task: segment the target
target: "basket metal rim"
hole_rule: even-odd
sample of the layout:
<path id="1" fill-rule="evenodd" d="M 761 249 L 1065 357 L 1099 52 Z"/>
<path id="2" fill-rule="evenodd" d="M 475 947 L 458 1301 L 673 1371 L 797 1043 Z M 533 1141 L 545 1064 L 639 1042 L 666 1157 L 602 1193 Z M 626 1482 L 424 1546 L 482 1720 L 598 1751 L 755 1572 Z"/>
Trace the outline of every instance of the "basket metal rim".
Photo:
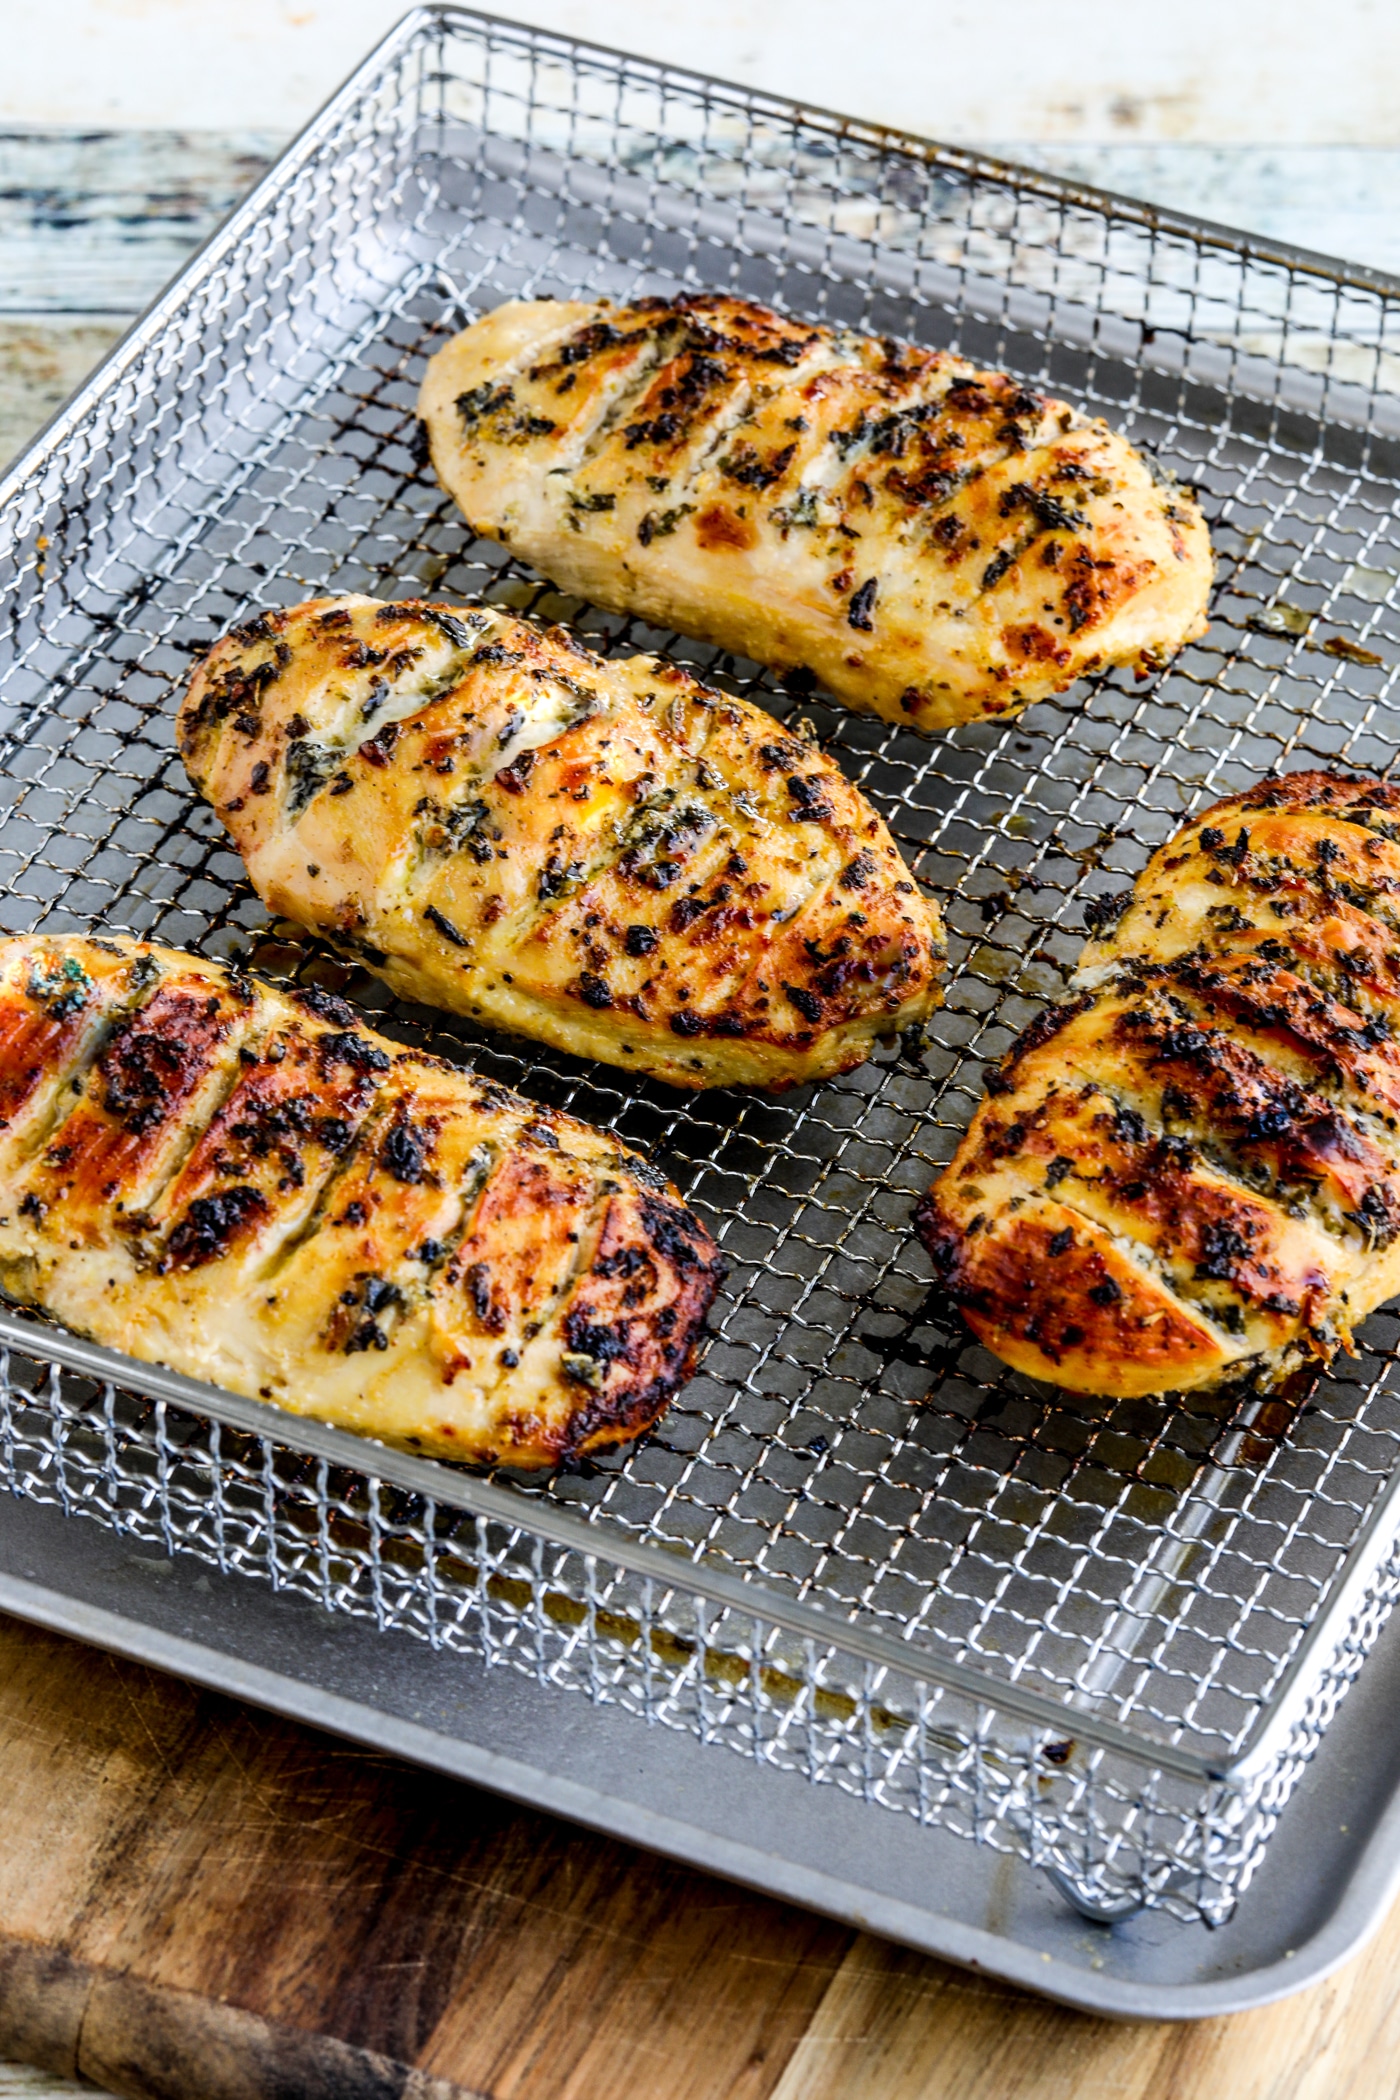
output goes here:
<path id="1" fill-rule="evenodd" d="M 731 79 L 486 10 L 461 5 L 458 0 L 422 0 L 383 42 L 382 51 L 403 28 L 422 19 L 448 25 L 457 22 L 517 33 L 534 46 L 554 44 L 574 54 L 598 56 L 732 98 L 751 110 L 758 105 L 791 123 L 800 123 L 925 161 L 932 159 L 974 178 L 985 179 L 1126 220 L 1145 229 L 1208 242 L 1253 263 L 1274 264 L 1400 299 L 1400 272 L 1390 272 L 1294 244 L 1254 235 L 1220 222 L 1158 206 L 1119 191 L 1059 176 L 975 147 L 961 147 L 914 130 L 854 117 L 819 103 L 798 100 Z"/>

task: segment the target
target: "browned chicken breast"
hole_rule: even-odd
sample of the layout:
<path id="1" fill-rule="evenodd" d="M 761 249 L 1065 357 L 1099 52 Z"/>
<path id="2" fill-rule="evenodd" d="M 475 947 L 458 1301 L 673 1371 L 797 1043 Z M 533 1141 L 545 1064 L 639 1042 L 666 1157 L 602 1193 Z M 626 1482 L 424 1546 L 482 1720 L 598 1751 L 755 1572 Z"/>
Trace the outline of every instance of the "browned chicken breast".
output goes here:
<path id="1" fill-rule="evenodd" d="M 917 892 L 883 822 L 828 758 L 766 714 L 648 656 L 604 663 L 569 638 L 490 609 L 353 598 L 269 613 L 217 644 L 196 674 L 180 713 L 179 740 L 190 774 L 224 819 L 262 899 L 374 968 L 399 993 L 690 1088 L 735 1082 L 781 1088 L 848 1069 L 935 1005 L 943 948 L 936 911 Z"/>
<path id="2" fill-rule="evenodd" d="M 686 1375 L 720 1269 L 712 1240 L 658 1173 L 599 1133 L 433 1058 L 411 1053 L 364 1028 L 344 1002 L 314 991 L 287 994 L 180 952 L 130 941 L 30 936 L 0 942 L 0 1283 L 9 1294 L 120 1350 L 279 1406 L 438 1457 L 539 1467 L 630 1439 L 655 1422 Z"/>
<path id="3" fill-rule="evenodd" d="M 1376 780 L 1301 772 L 1210 808 L 1155 854 L 1132 892 L 1095 903 L 1099 934 L 1086 949 L 1072 998 L 1031 1025 L 1007 1056 L 952 1163 L 922 1204 L 918 1229 L 973 1331 L 1012 1366 L 1082 1392 L 1126 1397 L 1250 1377 L 1266 1385 L 1350 1347 L 1353 1328 L 1400 1285 L 1400 790 Z"/>
<path id="4" fill-rule="evenodd" d="M 1103 423 L 950 354 L 794 321 L 745 300 L 714 294 L 612 308 L 605 303 L 512 302 L 479 319 L 431 359 L 418 403 L 437 473 L 476 531 L 499 540 L 565 587 L 601 605 L 636 613 L 774 666 L 807 668 L 849 706 L 928 730 L 1018 709 L 1107 664 L 1157 665 L 1204 630 L 1212 566 L 1207 530 L 1192 496 L 1155 478 L 1144 459 Z"/>

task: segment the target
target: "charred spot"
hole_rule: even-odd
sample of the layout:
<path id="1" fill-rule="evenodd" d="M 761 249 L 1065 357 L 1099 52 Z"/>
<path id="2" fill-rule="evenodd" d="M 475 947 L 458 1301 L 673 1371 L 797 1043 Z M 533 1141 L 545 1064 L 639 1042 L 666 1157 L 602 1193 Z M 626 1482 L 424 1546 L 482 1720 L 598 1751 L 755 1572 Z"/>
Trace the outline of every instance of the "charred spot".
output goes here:
<path id="1" fill-rule="evenodd" d="M 821 1021 L 823 1012 L 822 1000 L 815 992 L 785 983 L 782 988 L 789 1001 L 808 1023 L 815 1025 Z"/>
<path id="2" fill-rule="evenodd" d="M 468 938 L 442 913 L 434 906 L 430 904 L 424 907 L 424 916 L 451 945 L 464 949 L 470 946 Z"/>
<path id="3" fill-rule="evenodd" d="M 874 612 L 878 591 L 878 578 L 871 577 L 865 580 L 853 594 L 847 611 L 847 624 L 853 629 L 865 632 L 874 631 Z"/>
<path id="4" fill-rule="evenodd" d="M 387 1172 L 400 1182 L 409 1185 L 419 1185 L 425 1180 L 427 1171 L 426 1162 L 431 1149 L 431 1141 L 427 1133 L 415 1129 L 405 1121 L 396 1121 L 387 1134 L 381 1148 L 381 1160 Z"/>
<path id="5" fill-rule="evenodd" d="M 622 330 L 612 323 L 600 320 L 586 325 L 559 350 L 555 361 L 559 366 L 568 367 L 583 363 L 603 350 L 619 346 L 628 339 Z M 541 376 L 547 368 L 539 367 L 531 371 L 532 379 Z"/>
<path id="6" fill-rule="evenodd" d="M 663 444 L 677 437 L 684 428 L 683 418 L 671 410 L 650 419 L 644 419 L 626 426 L 623 433 L 626 449 L 633 450 L 644 444 Z"/>
<path id="7" fill-rule="evenodd" d="M 632 924 L 627 927 L 624 939 L 624 947 L 628 956 L 638 960 L 654 952 L 659 943 L 660 935 L 654 928 L 638 924 Z"/>
<path id="8" fill-rule="evenodd" d="M 1056 1155 L 1046 1168 L 1045 1183 L 1046 1188 L 1054 1188 L 1074 1171 L 1074 1160 L 1064 1155 Z"/>
<path id="9" fill-rule="evenodd" d="M 1084 529 L 1089 521 L 1084 513 L 1073 509 L 1052 493 L 1024 482 L 1017 482 L 1002 495 L 999 508 L 1002 516 L 1007 517 L 1020 508 L 1028 509 L 1044 529 L 1074 532 Z"/>
<path id="10" fill-rule="evenodd" d="M 670 1017 L 669 1025 L 672 1032 L 682 1037 L 693 1037 L 702 1033 L 705 1025 L 702 1019 L 689 1009 L 680 1009 Z"/>
<path id="11" fill-rule="evenodd" d="M 414 609 L 414 615 L 419 621 L 436 629 L 454 646 L 465 649 L 470 646 L 473 639 L 472 629 L 459 616 L 434 606 L 419 606 Z"/>
<path id="12" fill-rule="evenodd" d="M 824 784 L 818 777 L 794 774 L 788 777 L 786 784 L 789 795 L 794 805 L 793 821 L 826 821 L 832 819 L 834 813 L 824 791 Z"/>
<path id="13" fill-rule="evenodd" d="M 626 1322 L 619 1322 L 616 1328 L 589 1320 L 587 1308 L 575 1308 L 565 1319 L 563 1330 L 564 1339 L 572 1355 L 584 1358 L 605 1369 L 611 1363 L 628 1357 L 629 1345 Z M 564 1359 L 565 1373 L 585 1383 L 593 1383 L 592 1379 L 578 1371 L 572 1371 L 567 1355 Z"/>
<path id="14" fill-rule="evenodd" d="M 340 1028 L 354 1028 L 357 1018 L 355 1011 L 346 1001 L 318 987 L 297 987 L 290 994 L 297 1004 L 315 1017 L 331 1023 Z"/>
<path id="15" fill-rule="evenodd" d="M 877 873 L 878 862 L 874 853 L 866 849 L 859 852 L 838 877 L 839 887 L 849 891 L 862 890 Z"/>
<path id="16" fill-rule="evenodd" d="M 1002 549 L 987 564 L 982 572 L 981 585 L 985 591 L 994 588 L 1010 570 L 1013 564 L 1014 556 L 1011 551 Z"/>
<path id="17" fill-rule="evenodd" d="M 1134 892 L 1129 889 L 1120 892 L 1092 897 L 1085 902 L 1084 913 L 1086 925 L 1093 936 L 1100 936 L 1118 923 L 1132 903 Z"/>
<path id="18" fill-rule="evenodd" d="M 578 982 L 578 993 L 584 1004 L 594 1010 L 601 1011 L 610 1009 L 614 1003 L 611 989 L 602 977 L 593 973 L 585 972 L 580 975 Z"/>
<path id="19" fill-rule="evenodd" d="M 535 765 L 535 751 L 527 750 L 520 753 L 510 766 L 499 771 L 495 776 L 495 784 L 511 795 L 521 795 L 525 790 Z"/>
<path id="20" fill-rule="evenodd" d="M 1246 1239 L 1237 1229 L 1219 1220 L 1204 1223 L 1201 1233 L 1201 1253 L 1194 1271 L 1196 1280 L 1230 1281 L 1238 1265 L 1249 1258 L 1251 1250 Z"/>
<path id="21" fill-rule="evenodd" d="M 701 899 L 689 897 L 680 898 L 673 906 L 670 915 L 670 923 L 674 931 L 683 932 L 704 914 L 706 907 Z"/>
<path id="22" fill-rule="evenodd" d="M 796 454 L 796 444 L 791 442 L 764 460 L 751 443 L 739 440 L 719 463 L 721 472 L 738 485 L 759 490 L 767 489 L 786 472 Z"/>
<path id="23" fill-rule="evenodd" d="M 770 742 L 761 744 L 757 750 L 760 762 L 766 770 L 783 769 L 799 763 L 804 754 L 802 746 L 794 740 L 789 739 L 780 743 Z"/>
<path id="24" fill-rule="evenodd" d="M 681 1273 L 700 1268 L 722 1273 L 720 1257 L 707 1258 L 701 1251 L 707 1237 L 696 1219 L 680 1206 L 646 1193 L 639 1200 L 639 1212 L 642 1224 L 654 1251 Z"/>
<path id="25" fill-rule="evenodd" d="M 1148 1125 L 1140 1113 L 1126 1106 L 1120 1106 L 1116 1111 L 1113 1122 L 1113 1134 L 1120 1142 L 1141 1144 L 1146 1142 L 1148 1135 Z"/>
<path id="26" fill-rule="evenodd" d="M 374 768 L 381 769 L 387 765 L 399 737 L 399 725 L 395 722 L 387 722 L 374 737 L 358 745 L 358 756 Z"/>
<path id="27" fill-rule="evenodd" d="M 642 1248 L 635 1246 L 626 1246 L 609 1255 L 599 1257 L 593 1267 L 592 1274 L 607 1279 L 619 1277 L 626 1279 L 633 1277 L 639 1270 L 648 1264 L 648 1256 Z"/>
<path id="28" fill-rule="evenodd" d="M 226 1255 L 236 1238 L 250 1225 L 268 1216 L 269 1207 L 261 1192 L 249 1186 L 239 1185 L 193 1201 L 171 1234 L 166 1251 L 171 1265 L 182 1270 L 201 1266 Z"/>
<path id="29" fill-rule="evenodd" d="M 341 1033 L 329 1034 L 319 1039 L 317 1049 L 322 1058 L 329 1063 L 342 1063 L 359 1072 L 382 1072 L 390 1068 L 392 1060 L 388 1053 L 356 1031 L 347 1030 Z"/>
<path id="30" fill-rule="evenodd" d="M 474 1313 L 480 1324 L 490 1332 L 500 1333 L 505 1327 L 505 1313 L 493 1303 L 489 1265 L 482 1260 L 469 1265 L 464 1273 L 463 1282 Z"/>
<path id="31" fill-rule="evenodd" d="M 121 1031 L 99 1061 L 105 1088 L 104 1099 L 107 1110 L 133 1134 L 139 1135 L 154 1125 L 180 1100 L 200 1068 L 204 1031 L 194 1027 L 189 1042 L 177 1031 L 180 1021 L 192 1021 L 191 1001 L 183 1001 L 186 1012 L 171 1015 L 173 1024 L 168 1034 L 132 1025 Z"/>
<path id="32" fill-rule="evenodd" d="M 548 1123 L 537 1119 L 525 1125 L 520 1132 L 521 1141 L 537 1144 L 543 1149 L 557 1151 L 559 1147 L 558 1136 Z"/>
<path id="33" fill-rule="evenodd" d="M 313 1133 L 323 1148 L 337 1157 L 348 1149 L 354 1134 L 352 1125 L 342 1117 L 331 1116 L 318 1119 L 311 1125 Z"/>
<path id="34" fill-rule="evenodd" d="M 582 871 L 582 863 L 568 861 L 558 854 L 553 852 L 549 857 L 538 879 L 537 892 L 541 901 L 550 901 L 561 895 L 572 881 L 576 880 Z"/>
<path id="35" fill-rule="evenodd" d="M 991 1091 L 1005 1091 L 1010 1074 L 1021 1060 L 1043 1047 L 1065 1027 L 1089 1009 L 1094 1002 L 1092 994 L 1085 993 L 1050 1009 L 1035 1018 L 1012 1043 L 1003 1061 L 1001 1075 L 1006 1082 L 1000 1087 L 993 1086 L 990 1074 L 986 1083 Z"/>

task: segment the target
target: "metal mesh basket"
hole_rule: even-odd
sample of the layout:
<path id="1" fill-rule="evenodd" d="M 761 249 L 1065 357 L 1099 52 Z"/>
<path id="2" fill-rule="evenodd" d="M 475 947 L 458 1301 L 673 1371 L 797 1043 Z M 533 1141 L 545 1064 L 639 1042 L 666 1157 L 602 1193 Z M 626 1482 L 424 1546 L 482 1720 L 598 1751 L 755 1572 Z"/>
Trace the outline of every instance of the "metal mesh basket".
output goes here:
<path id="1" fill-rule="evenodd" d="M 633 1454 L 533 1485 L 457 1474 L 113 1358 L 17 1314 L 1 1316 L 0 1461 L 10 1487 L 444 1645 L 463 1645 L 638 1715 L 1033 1859 L 1093 1916 L 1150 1904 L 1215 1923 L 1229 1916 L 1293 1784 L 1400 1589 L 1391 1478 L 1400 1444 L 1394 1316 L 1370 1321 L 1363 1351 L 1295 1410 L 1236 1396 L 1092 1403 L 1014 1375 L 966 1337 L 909 1230 L 911 1207 L 966 1125 L 984 1065 L 1064 982 L 1092 894 L 1122 885 L 1192 807 L 1281 766 L 1390 763 L 1400 654 L 1400 288 L 1011 170 L 456 10 L 426 8 L 405 21 L 3 487 L 0 778 L 5 929 L 115 927 L 348 990 L 405 1040 L 446 1050 L 655 1154 L 713 1226 L 733 1265 L 701 1374 Z M 469 317 L 518 293 L 620 295 L 716 286 L 964 352 L 1098 410 L 1203 496 L 1220 561 L 1211 632 L 1148 682 L 1112 673 L 1008 723 L 975 723 L 935 741 L 802 699 L 824 740 L 883 812 L 951 931 L 950 997 L 922 1052 L 886 1052 L 846 1079 L 774 1100 L 730 1092 L 692 1100 L 401 1005 L 264 912 L 174 753 L 170 725 L 189 654 L 255 608 L 330 590 L 471 596 L 573 623 L 600 650 L 658 649 L 783 715 L 795 703 L 754 666 L 565 599 L 467 530 L 422 463 L 412 409 L 425 357 Z"/>

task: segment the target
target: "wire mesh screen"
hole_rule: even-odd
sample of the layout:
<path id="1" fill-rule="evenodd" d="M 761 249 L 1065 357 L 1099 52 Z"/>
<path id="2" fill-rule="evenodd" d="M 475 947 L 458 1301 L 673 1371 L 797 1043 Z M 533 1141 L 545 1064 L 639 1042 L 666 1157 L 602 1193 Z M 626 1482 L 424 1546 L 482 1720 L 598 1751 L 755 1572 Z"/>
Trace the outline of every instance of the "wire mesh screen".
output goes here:
<path id="1" fill-rule="evenodd" d="M 60 1498 L 431 1636 L 497 1643 L 580 1688 L 849 1785 L 1057 1865 L 1083 1899 L 1164 1901 L 1185 1915 L 1223 1917 L 1400 1578 L 1384 1540 L 1364 1596 L 1340 1590 L 1359 1540 L 1372 1535 L 1400 1440 L 1393 1315 L 1369 1323 L 1362 1353 L 1293 1409 L 1236 1395 L 1120 1403 L 1077 1400 L 1012 1373 L 967 1339 L 909 1230 L 912 1206 L 967 1124 L 986 1062 L 1065 984 L 1093 894 L 1121 887 L 1191 808 L 1282 766 L 1390 764 L 1400 649 L 1400 304 L 1384 284 L 1269 256 L 1145 212 L 456 11 L 411 17 L 6 489 L 0 536 L 7 630 L 0 676 L 2 924 L 143 934 L 346 990 L 403 1039 L 451 1053 L 652 1153 L 705 1215 L 733 1264 L 702 1370 L 652 1437 L 629 1456 L 522 1486 L 513 1544 L 439 1545 L 419 1511 L 392 1556 L 370 1466 L 333 1494 L 264 1436 L 233 1533 L 212 1536 L 230 1454 L 196 1413 L 181 1428 L 207 1478 L 176 1516 L 168 1421 L 140 1403 L 118 1436 L 110 1394 L 64 1399 L 59 1378 L 11 1389 L 5 1461 L 14 1487 Z M 658 650 L 783 716 L 799 708 L 885 816 L 951 933 L 948 1003 L 922 1045 L 893 1046 L 844 1079 L 774 1099 L 731 1092 L 688 1098 L 406 1006 L 264 911 L 172 748 L 173 707 L 192 654 L 251 611 L 326 591 L 478 598 L 572 625 L 600 651 Z M 954 348 L 1098 411 L 1203 497 L 1220 563 L 1210 632 L 1160 675 L 1103 675 L 1011 722 L 971 724 L 935 741 L 786 692 L 755 666 L 565 598 L 466 527 L 424 466 L 412 408 L 426 357 L 470 317 L 522 293 L 620 297 L 719 286 L 825 318 Z M 553 1512 L 589 1526 L 601 1568 L 624 1545 L 654 1553 L 656 1590 L 599 1601 L 581 1548 L 532 1562 Z M 818 1667 L 781 1613 L 804 1605 L 903 1645 L 909 1677 L 831 1646 Z M 720 1639 L 703 1619 L 717 1574 L 742 1579 L 751 1600 Z M 1247 1785 L 1213 1786 L 1273 1726 L 1281 1747 Z M 1008 1720 L 1008 1686 L 1062 1718 L 1059 1731 Z M 1074 1720 L 1111 1722 L 1119 1749 L 1080 1743 Z"/>

